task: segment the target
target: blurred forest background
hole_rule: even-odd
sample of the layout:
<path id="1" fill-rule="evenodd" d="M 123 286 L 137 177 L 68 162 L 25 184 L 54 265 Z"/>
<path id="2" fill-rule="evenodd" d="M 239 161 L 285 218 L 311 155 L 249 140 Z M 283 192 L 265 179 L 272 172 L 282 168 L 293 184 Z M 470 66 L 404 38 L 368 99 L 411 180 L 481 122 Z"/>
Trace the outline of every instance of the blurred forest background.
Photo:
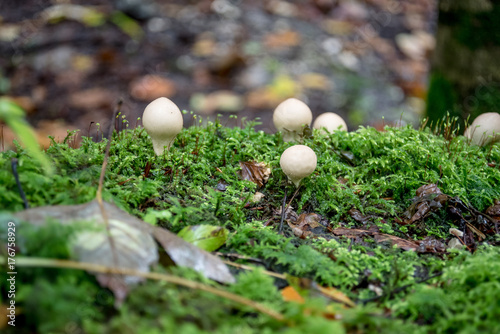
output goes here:
<path id="1" fill-rule="evenodd" d="M 434 49 L 438 19 L 437 0 L 302 0 L 292 1 L 270 0 L 175 0 L 171 1 L 149 0 L 52 0 L 3 0 L 0 5 L 0 95 L 10 97 L 26 110 L 28 120 L 35 128 L 43 146 L 49 145 L 48 134 L 62 141 L 68 129 L 80 129 L 79 135 L 96 136 L 100 128 L 109 123 L 116 101 L 123 99 L 122 115 L 126 116 L 130 127 L 136 126 L 145 106 L 159 96 L 169 97 L 182 109 L 192 111 L 206 119 L 222 114 L 223 124 L 230 126 L 239 125 L 242 118 L 252 119 L 260 117 L 262 124 L 256 128 L 271 132 L 275 130 L 272 124 L 272 111 L 282 100 L 294 96 L 306 102 L 316 116 L 324 112 L 335 112 L 343 117 L 351 129 L 361 125 L 370 125 L 381 129 L 386 124 L 407 123 L 418 125 L 425 112 L 425 102 L 429 80 L 430 58 Z M 4 126 L 2 132 L 6 144 L 12 141 L 12 133 Z M 192 116 L 186 115 L 185 126 L 192 125 Z"/>

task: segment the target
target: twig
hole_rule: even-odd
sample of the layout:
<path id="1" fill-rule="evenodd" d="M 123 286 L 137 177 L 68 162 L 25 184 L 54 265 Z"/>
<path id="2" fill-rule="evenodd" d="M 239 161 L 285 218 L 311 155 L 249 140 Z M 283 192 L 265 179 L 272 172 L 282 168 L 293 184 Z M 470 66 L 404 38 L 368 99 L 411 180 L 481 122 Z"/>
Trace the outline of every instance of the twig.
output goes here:
<path id="1" fill-rule="evenodd" d="M 114 125 L 113 121 L 112 121 L 109 127 L 109 131 L 107 137 L 108 141 L 106 147 L 103 161 L 101 171 L 96 198 L 101 205 L 102 202 L 102 193 L 104 177 L 107 164 L 108 160 L 111 142 Z M 117 115 L 120 109 L 122 104 L 122 100 L 119 100 L 113 114 L 112 119 L 113 120 L 116 119 L 116 115 Z"/>
<path id="2" fill-rule="evenodd" d="M 108 160 L 110 148 L 114 126 L 114 122 L 112 121 L 110 122 L 109 131 L 107 137 L 107 143 L 104 156 L 99 180 L 98 189 L 96 195 L 96 199 L 99 205 L 100 209 L 106 228 L 108 238 L 112 252 L 113 257 L 113 261 L 116 265 L 118 263 L 118 259 L 116 253 L 116 249 L 114 244 L 114 240 L 111 235 L 111 231 L 109 222 L 106 210 L 105 210 L 102 198 L 102 192 L 104 180 L 104 177 Z M 116 119 L 116 115 L 117 115 L 120 109 L 122 104 L 122 100 L 119 100 L 112 116 L 112 120 Z"/>
<path id="3" fill-rule="evenodd" d="M 248 270 L 254 270 L 258 268 L 242 264 L 236 263 L 226 260 L 222 260 L 224 263 L 232 266 L 238 268 Z M 269 276 L 270 276 L 286 280 L 286 276 L 282 274 L 277 273 L 266 270 L 262 270 L 263 273 Z"/>
<path id="4" fill-rule="evenodd" d="M 431 279 L 441 276 L 444 272 L 439 272 L 437 273 L 417 282 L 410 284 L 405 285 L 393 290 L 378 296 L 372 298 L 360 300 L 361 303 L 366 304 L 369 302 L 375 301 L 382 298 L 387 296 L 391 296 L 405 290 L 410 287 L 414 284 L 418 284 L 423 283 Z"/>
<path id="5" fill-rule="evenodd" d="M 281 213 L 281 217 L 280 224 L 278 232 L 280 235 L 282 232 L 283 225 L 285 214 L 286 216 L 286 211 L 285 207 L 287 194 L 287 184 L 285 184 L 284 195 L 282 203 L 282 207 L 280 208 L 282 209 Z"/>
<path id="6" fill-rule="evenodd" d="M 26 197 L 19 179 L 19 177 L 17 169 L 18 160 L 17 158 L 13 158 L 11 161 L 11 165 L 13 174 L 16 181 L 17 187 L 24 204 L 24 208 L 27 209 L 29 208 L 29 204 Z"/>
<path id="7" fill-rule="evenodd" d="M 301 186 L 301 185 L 300 183 L 293 195 L 288 204 L 286 208 L 287 209 L 289 208 L 293 200 L 298 193 L 299 190 Z"/>
<path id="8" fill-rule="evenodd" d="M 205 291 L 235 302 L 252 308 L 279 321 L 284 321 L 285 319 L 283 315 L 261 304 L 246 298 L 205 284 L 192 281 L 176 276 L 152 272 L 144 272 L 126 268 L 111 268 L 106 266 L 88 263 L 65 260 L 43 258 L 23 257 L 16 257 L 16 265 L 24 267 L 37 267 L 60 268 L 85 270 L 92 272 L 98 272 L 106 274 L 113 274 L 142 277 L 149 279 L 163 281 L 193 289 Z M 0 263 L 6 263 L 6 257 L 0 255 Z"/>

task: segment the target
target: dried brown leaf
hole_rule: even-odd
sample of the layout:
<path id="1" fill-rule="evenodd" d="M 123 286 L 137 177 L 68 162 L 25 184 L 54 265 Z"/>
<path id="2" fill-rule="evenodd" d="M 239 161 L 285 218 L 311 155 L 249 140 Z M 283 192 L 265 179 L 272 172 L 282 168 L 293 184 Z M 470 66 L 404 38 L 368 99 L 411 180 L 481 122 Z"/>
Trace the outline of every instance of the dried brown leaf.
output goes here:
<path id="1" fill-rule="evenodd" d="M 359 223 L 363 223 L 364 224 L 368 221 L 369 221 L 371 217 L 369 216 L 364 215 L 358 210 L 353 208 L 348 211 L 348 212 L 351 217 L 356 221 Z"/>
<path id="2" fill-rule="evenodd" d="M 485 213 L 490 216 L 498 220 L 500 220 L 500 200 L 496 200 L 495 203 L 486 209 Z"/>
<path id="3" fill-rule="evenodd" d="M 263 162 L 259 162 L 251 161 L 245 162 L 241 161 L 239 162 L 241 169 L 240 175 L 243 180 L 248 180 L 252 182 L 256 183 L 259 188 L 265 184 L 269 178 L 271 171 L 269 167 Z"/>
<path id="4" fill-rule="evenodd" d="M 389 241 L 391 244 L 408 251 L 413 249 L 413 251 L 417 249 L 418 245 L 415 241 L 410 240 L 406 240 L 401 238 L 386 234 L 377 233 L 373 236 L 375 237 L 375 241 L 379 243 Z"/>
<path id="5" fill-rule="evenodd" d="M 424 240 L 420 241 L 419 246 L 418 244 L 417 252 L 422 253 L 441 253 L 445 252 L 447 247 L 446 244 L 445 244 L 438 240 L 432 237 L 426 237 Z"/>

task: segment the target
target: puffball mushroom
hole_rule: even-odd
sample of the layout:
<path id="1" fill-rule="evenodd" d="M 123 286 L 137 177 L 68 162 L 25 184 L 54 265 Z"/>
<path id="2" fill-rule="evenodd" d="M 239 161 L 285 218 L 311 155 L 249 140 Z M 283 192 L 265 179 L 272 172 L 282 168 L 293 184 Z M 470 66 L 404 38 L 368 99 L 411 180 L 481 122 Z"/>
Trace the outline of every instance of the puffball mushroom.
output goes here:
<path id="1" fill-rule="evenodd" d="M 148 104 L 145 109 L 142 118 L 143 126 L 152 139 L 154 152 L 158 155 L 163 155 L 165 147 L 169 149 L 176 136 L 183 128 L 183 117 L 181 112 L 177 105 L 167 98 L 163 97 L 160 97 Z"/>
<path id="2" fill-rule="evenodd" d="M 310 175 L 316 169 L 317 163 L 317 157 L 315 153 L 312 149 L 307 146 L 303 145 L 294 145 L 285 150 L 282 154 L 280 160 L 280 165 L 283 171 L 294 184 L 297 188 L 299 185 L 301 180 L 306 177 Z"/>
<path id="3" fill-rule="evenodd" d="M 471 143 L 476 145 L 483 146 L 493 143 L 500 140 L 500 114 L 495 112 L 480 114 L 466 130 L 464 134 L 467 138 L 471 139 Z"/>
<path id="4" fill-rule="evenodd" d="M 347 125 L 341 116 L 331 112 L 327 112 L 322 114 L 317 117 L 313 124 L 313 128 L 318 129 L 322 129 L 325 131 L 330 133 L 337 130 L 347 131 Z"/>
<path id="5" fill-rule="evenodd" d="M 305 126 L 310 126 L 312 119 L 312 113 L 309 107 L 303 102 L 295 98 L 289 98 L 278 105 L 274 111 L 273 116 L 273 122 L 277 130 L 282 133 L 284 141 L 298 141 Z"/>

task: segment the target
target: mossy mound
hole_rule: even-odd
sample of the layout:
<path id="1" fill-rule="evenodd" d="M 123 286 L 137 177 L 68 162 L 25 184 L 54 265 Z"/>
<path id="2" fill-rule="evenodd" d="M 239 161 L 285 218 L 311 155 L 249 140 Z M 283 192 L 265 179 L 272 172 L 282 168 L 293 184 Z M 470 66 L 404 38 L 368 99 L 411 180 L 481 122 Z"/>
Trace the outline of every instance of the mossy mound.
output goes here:
<path id="1" fill-rule="evenodd" d="M 489 333 L 498 331 L 500 276 L 498 236 L 491 226 L 483 228 L 484 238 L 473 235 L 469 250 L 404 251 L 398 245 L 375 241 L 368 233 L 365 237 L 339 236 L 331 232 L 337 228 L 354 229 L 392 236 L 418 244 L 430 236 L 444 245 L 452 236 L 448 232 L 451 227 L 462 228 L 464 223 L 446 205 L 427 211 L 424 218 L 409 222 L 408 213 L 417 188 L 434 183 L 451 200 L 478 215 L 500 198 L 500 143 L 484 148 L 469 145 L 466 138 L 459 136 L 446 139 L 427 130 L 388 127 L 383 133 L 370 128 L 324 135 L 317 132 L 302 141 L 317 153 L 318 166 L 315 172 L 304 180 L 291 205 L 290 221 L 300 213 L 317 213 L 321 234 L 313 231 L 298 238 L 285 222 L 284 235 L 277 234 L 285 186 L 292 190 L 279 166 L 280 154 L 292 143 L 284 143 L 280 136 L 254 131 L 252 122 L 243 128 L 226 128 L 216 122 L 184 129 L 164 156 L 155 157 L 149 137 L 142 128 L 114 133 L 102 197 L 148 222 L 165 227 L 176 233 L 186 226 L 204 224 L 224 226 L 231 233 L 220 253 L 239 253 L 241 263 L 248 263 L 248 258 L 257 258 L 265 269 L 311 279 L 324 286 L 335 286 L 358 305 L 350 310 L 336 303 L 325 312 L 327 301 L 311 293 L 304 304 L 283 302 L 278 288 L 287 284 L 284 280 L 275 280 L 259 270 L 238 272 L 236 285 L 228 286 L 228 290 L 262 303 L 284 314 L 287 321 L 281 322 L 206 293 L 157 282 L 149 281 L 133 289 L 120 309 L 113 308 L 113 298 L 107 289 L 100 288 L 93 276 L 80 271 L 56 269 L 19 268 L 17 302 L 22 309 L 18 319 L 27 332 L 63 332 L 69 328 L 88 333 L 163 333 L 175 330 L 184 333 L 301 333 L 305 332 L 364 333 L 438 332 Z M 79 148 L 71 148 L 67 142 L 53 144 L 46 152 L 58 172 L 49 177 L 22 149 L 0 153 L 0 205 L 5 211 L 1 220 L 9 220 L 9 212 L 22 210 L 23 203 L 10 167 L 11 159 L 17 158 L 19 178 L 30 206 L 86 203 L 95 198 L 106 143 L 84 138 Z M 68 244 L 74 229 L 52 223 L 40 230 L 22 223 L 18 232 L 18 255 L 69 258 Z M 269 179 L 262 187 L 240 177 L 240 162 L 263 162 L 272 169 Z M 189 279 L 215 284 L 188 269 L 158 265 L 155 271 L 174 273 Z M 3 303 L 7 303 L 4 272 L 0 284 Z M 258 203 L 250 202 L 257 190 L 265 196 Z M 462 212 L 461 218 L 469 219 L 468 212 Z"/>

